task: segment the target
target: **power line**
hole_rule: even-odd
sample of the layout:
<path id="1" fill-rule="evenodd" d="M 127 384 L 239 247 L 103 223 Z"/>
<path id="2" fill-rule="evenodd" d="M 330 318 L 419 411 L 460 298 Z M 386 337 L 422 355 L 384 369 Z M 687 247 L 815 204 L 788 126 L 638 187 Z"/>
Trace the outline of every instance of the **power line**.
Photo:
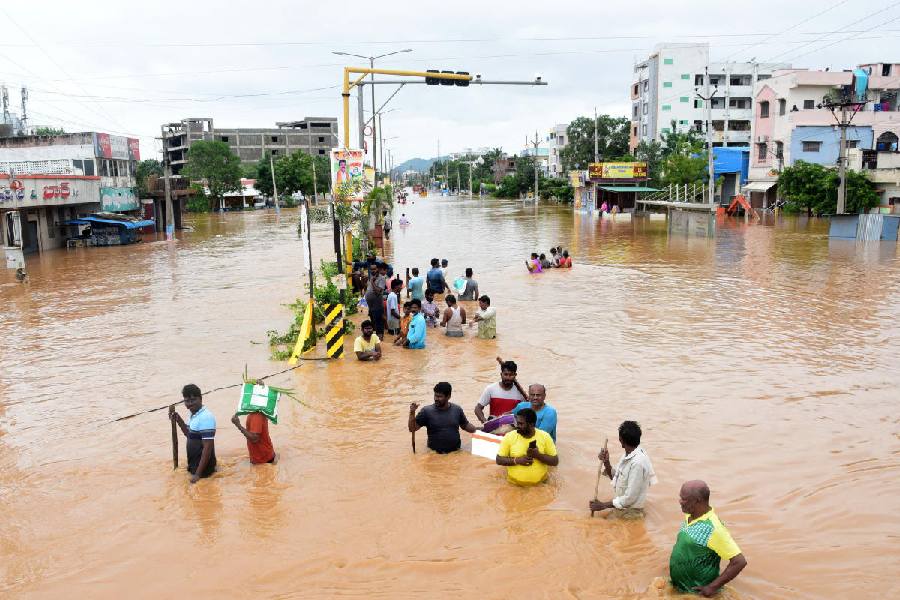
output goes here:
<path id="1" fill-rule="evenodd" d="M 851 40 L 854 37 L 851 35 L 846 38 L 832 42 L 823 46 L 818 47 L 811 50 L 802 54 L 794 56 L 793 59 L 799 58 L 835 45 L 841 43 Z M 898 16 L 883 24 L 884 25 L 900 20 L 900 16 Z M 870 29 L 875 29 L 881 25 L 880 23 L 875 25 Z"/>

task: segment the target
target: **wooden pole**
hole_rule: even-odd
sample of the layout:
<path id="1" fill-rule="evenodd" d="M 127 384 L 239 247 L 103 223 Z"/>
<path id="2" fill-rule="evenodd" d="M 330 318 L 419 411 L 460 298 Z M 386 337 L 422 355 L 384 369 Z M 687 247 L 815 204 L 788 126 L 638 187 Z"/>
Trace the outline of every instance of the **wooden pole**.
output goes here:
<path id="1" fill-rule="evenodd" d="M 171 425 L 172 446 L 173 458 L 173 469 L 177 471 L 178 465 L 178 446 L 177 427 L 176 423 L 174 419 L 170 419 Z M 169 408 L 174 410 L 174 404 Z"/>
<path id="2" fill-rule="evenodd" d="M 596 501 L 598 500 L 600 482 L 602 475 L 604 465 L 601 460 L 601 464 L 598 468 L 596 481 L 595 488 L 595 494 L 593 500 Z M 604 444 L 604 450 L 607 450 L 608 440 L 609 439 L 605 439 Z M 591 509 L 591 517 L 593 517 L 595 511 Z"/>

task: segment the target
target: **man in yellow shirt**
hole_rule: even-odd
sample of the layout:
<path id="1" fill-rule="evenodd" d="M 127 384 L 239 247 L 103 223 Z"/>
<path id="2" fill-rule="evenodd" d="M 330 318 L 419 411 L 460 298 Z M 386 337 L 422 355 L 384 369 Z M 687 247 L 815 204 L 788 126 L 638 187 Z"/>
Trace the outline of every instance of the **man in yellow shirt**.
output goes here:
<path id="1" fill-rule="evenodd" d="M 496 459 L 496 464 L 507 467 L 507 480 L 518 485 L 537 485 L 547 478 L 548 466 L 557 466 L 559 461 L 555 445 L 550 435 L 545 431 L 536 429 L 537 415 L 532 408 L 524 408 L 515 415 L 516 429 L 506 434 L 502 439 Z"/>
<path id="2" fill-rule="evenodd" d="M 361 324 L 362 335 L 356 338 L 354 344 L 354 351 L 359 361 L 378 361 L 381 357 L 381 347 L 379 337 L 375 334 L 373 325 L 370 320 L 364 320 Z"/>

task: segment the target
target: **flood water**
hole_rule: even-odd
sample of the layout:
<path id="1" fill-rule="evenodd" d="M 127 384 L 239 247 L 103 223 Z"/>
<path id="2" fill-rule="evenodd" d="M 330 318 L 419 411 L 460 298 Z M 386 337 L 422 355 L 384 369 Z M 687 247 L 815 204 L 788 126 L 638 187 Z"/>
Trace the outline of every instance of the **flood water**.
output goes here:
<path id="1" fill-rule="evenodd" d="M 900 598 L 900 418 L 897 411 L 900 263 L 895 244 L 829 243 L 825 223 L 789 219 L 766 225 L 722 224 L 714 240 L 667 237 L 664 222 L 612 223 L 555 206 L 432 198 L 401 207 L 413 224 L 396 232 L 387 250 L 395 265 L 425 268 L 431 257 L 447 257 L 453 278 L 469 266 L 498 311 L 498 340 L 447 339 L 430 330 L 427 350 L 414 352 L 387 347 L 381 363 L 310 362 L 269 382 L 295 388 L 310 408 L 282 400 L 278 425 L 271 428 L 279 464 L 250 467 L 244 439 L 228 421 L 238 401 L 238 390 L 217 391 L 203 399 L 218 419 L 218 474 L 191 487 L 184 469 L 172 470 L 169 421 L 163 411 L 112 424 L 115 417 L 179 400 L 181 386 L 192 381 L 205 390 L 239 382 L 245 367 L 256 377 L 288 366 L 269 361 L 264 332 L 286 327 L 291 314 L 284 305 L 303 293 L 302 251 L 296 235 L 296 211 L 198 216 L 173 245 L 160 240 L 127 247 L 60 250 L 29 259 L 30 284 L 18 285 L 9 271 L 0 272 L 0 597 L 167 598 L 188 594 L 290 598 L 644 598 L 655 577 L 664 576 L 679 524 L 678 488 L 685 479 L 707 480 L 713 503 L 750 563 L 732 586 L 741 598 Z M 434 383 L 446 379 L 469 416 L 484 386 L 498 379 L 497 356 L 518 361 L 521 383 L 544 383 L 559 414 L 559 465 L 545 486 L 521 490 L 506 483 L 503 468 L 468 453 L 469 437 L 463 433 L 464 451 L 447 457 L 424 453 L 425 430 L 413 455 L 406 423 L 409 402 L 430 403 Z M 612 458 L 618 461 L 617 426 L 625 418 L 639 421 L 660 482 L 651 489 L 644 522 L 589 517 L 599 449 L 608 437 Z M 570 249 L 576 267 L 530 277 L 522 262 L 528 253 L 558 244 Z M 325 226 L 313 235 L 314 260 L 334 258 Z"/>

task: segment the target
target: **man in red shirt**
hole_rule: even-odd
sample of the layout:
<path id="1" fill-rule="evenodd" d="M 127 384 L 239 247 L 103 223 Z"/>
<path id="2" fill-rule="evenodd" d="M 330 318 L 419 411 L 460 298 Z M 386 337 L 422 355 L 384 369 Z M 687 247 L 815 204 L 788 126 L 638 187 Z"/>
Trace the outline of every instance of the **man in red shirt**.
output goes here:
<path id="1" fill-rule="evenodd" d="M 275 463 L 276 455 L 268 431 L 268 418 L 258 411 L 247 415 L 245 427 L 240 424 L 239 416 L 235 414 L 232 418 L 232 422 L 246 438 L 249 455 L 252 464 Z"/>

